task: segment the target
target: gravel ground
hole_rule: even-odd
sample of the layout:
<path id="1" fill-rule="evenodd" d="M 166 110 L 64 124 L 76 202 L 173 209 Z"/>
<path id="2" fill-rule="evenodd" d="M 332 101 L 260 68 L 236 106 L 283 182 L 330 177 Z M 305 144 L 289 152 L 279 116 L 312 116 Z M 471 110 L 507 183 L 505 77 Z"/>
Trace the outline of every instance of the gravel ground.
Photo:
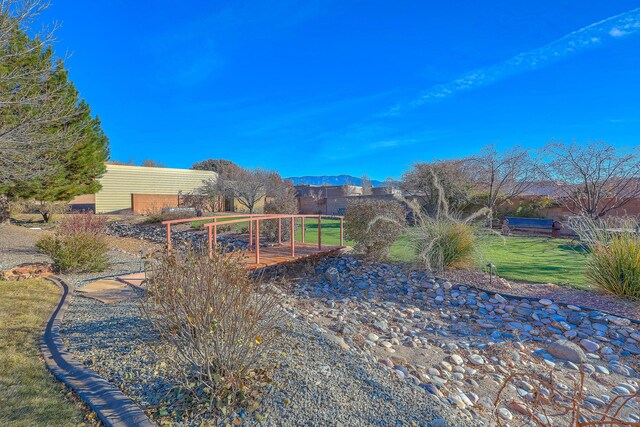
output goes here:
<path id="1" fill-rule="evenodd" d="M 258 413 L 265 417 L 260 424 L 252 418 L 245 419 L 243 425 L 292 426 L 351 426 L 430 425 L 432 421 L 442 418 L 450 420 L 449 425 L 465 425 L 463 421 L 456 419 L 452 410 L 439 402 L 414 383 L 399 380 L 384 368 L 340 347 L 334 342 L 336 336 L 316 325 L 292 316 L 285 330 L 278 353 L 273 388 L 267 395 Z M 151 348 L 157 337 L 140 314 L 139 301 L 129 301 L 108 305 L 86 298 L 76 296 L 66 315 L 61 331 L 66 347 L 82 361 L 128 394 L 154 418 L 170 420 L 182 425 L 198 425 L 207 417 L 203 415 L 183 420 L 183 408 L 171 390 L 177 385 L 163 367 L 158 365 Z M 113 251 L 110 255 L 117 268 L 99 275 L 103 277 L 120 272 L 136 258 Z M 65 277 L 72 286 L 81 287 L 97 277 L 89 275 Z"/>
<path id="2" fill-rule="evenodd" d="M 49 232 L 44 230 L 32 229 L 11 224 L 0 224 L 0 270 L 4 270 L 23 263 L 32 262 L 50 262 L 49 257 L 42 253 L 34 246 L 37 241 Z"/>

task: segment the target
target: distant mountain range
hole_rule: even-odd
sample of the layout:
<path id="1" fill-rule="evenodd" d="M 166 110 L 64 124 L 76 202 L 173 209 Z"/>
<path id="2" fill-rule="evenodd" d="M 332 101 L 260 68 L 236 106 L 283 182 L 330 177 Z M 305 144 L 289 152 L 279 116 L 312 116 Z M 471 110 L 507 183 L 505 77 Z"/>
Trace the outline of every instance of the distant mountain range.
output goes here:
<path id="1" fill-rule="evenodd" d="M 292 181 L 294 185 L 314 185 L 318 186 L 323 185 L 344 185 L 348 184 L 360 186 L 361 184 L 361 178 L 348 175 L 335 175 L 333 176 L 310 176 L 292 177 L 284 178 Z M 371 180 L 372 186 L 377 187 L 384 186 L 384 182 L 376 180 Z"/>

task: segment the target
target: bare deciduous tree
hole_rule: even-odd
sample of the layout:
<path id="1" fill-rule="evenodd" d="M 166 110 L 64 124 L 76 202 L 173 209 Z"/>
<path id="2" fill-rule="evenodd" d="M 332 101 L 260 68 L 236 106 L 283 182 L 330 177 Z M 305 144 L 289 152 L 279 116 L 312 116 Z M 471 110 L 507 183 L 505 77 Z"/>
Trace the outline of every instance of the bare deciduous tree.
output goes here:
<path id="1" fill-rule="evenodd" d="M 542 154 L 547 160 L 539 166 L 545 179 L 555 182 L 559 200 L 571 213 L 585 215 L 593 219 L 601 218 L 613 210 L 624 207 L 629 201 L 640 197 L 640 155 L 637 147 L 633 150 L 617 150 L 614 146 L 601 142 L 595 142 L 585 145 L 580 145 L 575 142 L 567 145 L 559 141 L 553 141 L 544 148 Z"/>
<path id="2" fill-rule="evenodd" d="M 472 181 L 476 191 L 480 193 L 483 206 L 488 209 L 489 222 L 491 221 L 496 208 L 509 201 L 520 196 L 535 184 L 537 168 L 533 159 L 527 151 L 517 146 L 500 154 L 493 146 L 487 146 L 477 155 L 465 160 L 468 176 Z"/>
<path id="3" fill-rule="evenodd" d="M 274 173 L 260 168 L 254 169 L 239 169 L 218 177 L 220 183 L 226 191 L 230 191 L 237 202 L 248 210 L 250 214 L 254 213 L 257 204 L 267 195 Z"/>
<path id="4" fill-rule="evenodd" d="M 316 210 L 315 213 L 319 214 L 323 213 L 323 207 L 326 207 L 326 202 L 327 198 L 326 195 L 326 191 L 321 187 L 311 190 L 308 195 L 314 202 Z"/>
<path id="5" fill-rule="evenodd" d="M 141 162 L 141 166 L 145 167 L 164 168 L 167 166 L 165 164 L 152 159 L 146 159 Z"/>

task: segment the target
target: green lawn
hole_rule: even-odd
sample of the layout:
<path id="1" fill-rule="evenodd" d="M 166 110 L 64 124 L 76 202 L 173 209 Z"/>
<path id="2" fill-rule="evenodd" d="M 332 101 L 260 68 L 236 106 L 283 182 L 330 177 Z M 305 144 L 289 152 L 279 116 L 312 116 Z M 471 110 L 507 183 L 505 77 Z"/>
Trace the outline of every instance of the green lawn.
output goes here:
<path id="1" fill-rule="evenodd" d="M 74 426 L 83 421 L 79 407 L 65 396 L 65 390 L 48 372 L 40 359 L 40 353 L 37 343 L 47 320 L 59 298 L 59 289 L 48 281 L 0 281 L 0 426 Z"/>
<path id="2" fill-rule="evenodd" d="M 581 248 L 570 241 L 565 239 L 554 239 L 543 237 L 510 236 L 505 237 L 490 234 L 481 238 L 477 264 L 479 268 L 483 268 L 486 264 L 491 263 L 495 265 L 498 274 L 508 280 L 512 280 L 545 283 L 552 283 L 583 288 L 587 287 L 584 276 L 585 260 L 586 254 Z M 409 235 L 401 236 L 391 247 L 390 262 L 407 263 L 413 262 L 415 258 L 411 244 Z M 322 243 L 329 245 L 338 245 L 340 233 L 338 219 L 322 219 Z M 309 243 L 317 243 L 317 219 L 311 218 L 305 218 L 305 241 Z M 354 242 L 345 240 L 344 244 L 352 246 Z M 296 240 L 300 241 L 300 231 L 297 231 Z M 296 223 L 298 227 L 301 221 L 297 219 Z"/>
<path id="3" fill-rule="evenodd" d="M 497 273 L 506 279 L 563 285 L 568 285 L 580 288 L 586 288 L 587 284 L 584 276 L 586 256 L 586 251 L 572 241 L 565 239 L 556 239 L 541 237 L 527 237 L 511 236 L 503 238 L 499 236 L 488 236 L 481 243 L 479 264 L 484 265 L 491 263 L 495 265 Z"/>
<path id="4" fill-rule="evenodd" d="M 504 237 L 497 235 L 489 235 L 481 238 L 477 264 L 479 268 L 483 268 L 486 264 L 491 263 L 495 265 L 498 274 L 508 280 L 513 280 L 566 285 L 582 288 L 587 286 L 584 275 L 586 252 L 570 240 L 541 237 L 512 236 Z M 409 236 L 405 235 L 400 237 L 391 247 L 390 262 L 412 262 L 415 258 Z M 322 242 L 326 244 L 335 245 L 339 244 L 339 220 L 325 219 L 322 223 Z M 317 220 L 307 219 L 305 223 L 306 233 L 306 241 L 312 243 L 317 242 Z M 345 245 L 353 245 L 352 241 L 345 241 Z"/>

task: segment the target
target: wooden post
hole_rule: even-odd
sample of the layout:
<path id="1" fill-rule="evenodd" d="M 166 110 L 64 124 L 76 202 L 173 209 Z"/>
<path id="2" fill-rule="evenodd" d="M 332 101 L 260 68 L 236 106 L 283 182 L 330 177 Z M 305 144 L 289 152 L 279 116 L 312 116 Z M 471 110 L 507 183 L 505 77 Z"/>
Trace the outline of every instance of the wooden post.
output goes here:
<path id="1" fill-rule="evenodd" d="M 318 250 L 321 250 L 321 217 L 319 214 L 318 219 Z"/>
<path id="2" fill-rule="evenodd" d="M 292 215 L 291 219 L 290 230 L 290 245 L 291 245 L 290 249 L 291 257 L 295 257 L 295 229 L 294 218 Z"/>
<path id="3" fill-rule="evenodd" d="M 208 231 L 208 248 L 209 258 L 212 258 L 213 246 L 212 226 L 208 226 L 207 229 L 208 227 L 207 233 Z"/>
<path id="4" fill-rule="evenodd" d="M 305 243 L 306 235 L 305 237 L 306 232 L 305 227 L 305 218 L 303 217 L 301 217 L 301 221 L 302 235 L 301 242 L 304 243 Z"/>
<path id="5" fill-rule="evenodd" d="M 253 222 L 250 217 L 249 222 L 249 250 L 252 250 L 253 246 Z"/>
<path id="6" fill-rule="evenodd" d="M 214 222 L 213 229 L 213 245 L 214 249 L 217 249 L 217 223 Z"/>
<path id="7" fill-rule="evenodd" d="M 171 227 L 170 223 L 167 223 L 166 225 L 167 243 L 167 251 L 170 251 L 171 249 Z"/>
<path id="8" fill-rule="evenodd" d="M 282 232 L 282 218 L 278 218 L 278 245 L 281 245 L 282 241 L 281 242 Z"/>
<path id="9" fill-rule="evenodd" d="M 255 255 L 255 260 L 256 264 L 259 264 L 260 260 L 260 233 L 259 220 L 256 220 L 256 224 L 255 229 L 256 230 L 255 243 L 256 250 Z"/>
<path id="10" fill-rule="evenodd" d="M 340 246 L 344 246 L 344 240 L 343 225 L 343 221 L 344 221 L 343 217 L 340 217 Z"/>

